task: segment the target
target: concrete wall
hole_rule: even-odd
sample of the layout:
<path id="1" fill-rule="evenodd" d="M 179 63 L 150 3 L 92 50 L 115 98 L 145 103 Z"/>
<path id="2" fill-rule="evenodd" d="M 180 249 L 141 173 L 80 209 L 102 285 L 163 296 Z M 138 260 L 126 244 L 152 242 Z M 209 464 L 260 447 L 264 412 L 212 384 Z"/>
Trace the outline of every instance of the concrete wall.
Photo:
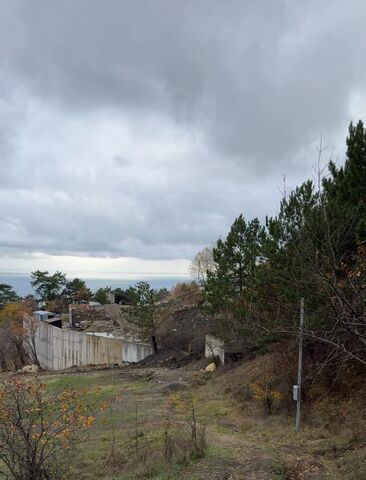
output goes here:
<path id="1" fill-rule="evenodd" d="M 224 365 L 225 361 L 225 356 L 224 343 L 222 340 L 218 339 L 211 335 L 207 334 L 205 337 L 205 357 L 208 358 L 219 356 L 222 365 Z"/>
<path id="2" fill-rule="evenodd" d="M 38 321 L 36 333 L 36 349 L 39 362 L 42 367 L 51 370 L 60 370 L 69 368 L 73 366 L 78 366 L 108 364 L 120 364 L 124 362 L 135 362 L 140 360 L 153 353 L 152 347 L 148 344 L 136 342 L 126 342 L 120 338 L 113 338 L 94 335 L 90 335 L 79 332 L 61 329 L 43 322 Z"/>
<path id="3" fill-rule="evenodd" d="M 133 363 L 137 362 L 152 354 L 153 353 L 153 349 L 151 345 L 143 343 L 130 341 L 123 341 L 123 353 L 122 357 L 124 362 Z"/>

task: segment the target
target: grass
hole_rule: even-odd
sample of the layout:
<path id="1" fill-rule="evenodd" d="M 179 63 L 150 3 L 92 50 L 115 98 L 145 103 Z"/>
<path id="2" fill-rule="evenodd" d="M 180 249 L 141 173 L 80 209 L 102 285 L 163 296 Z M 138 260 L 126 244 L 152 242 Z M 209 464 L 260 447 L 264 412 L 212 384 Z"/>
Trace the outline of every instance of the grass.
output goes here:
<path id="1" fill-rule="evenodd" d="M 81 480 L 136 480 L 140 479 L 163 480 L 202 480 L 216 478 L 251 478 L 274 480 L 296 480 L 311 478 L 311 474 L 318 474 L 317 479 L 348 480 L 360 480 L 366 478 L 365 451 L 356 426 L 349 422 L 349 428 L 339 429 L 326 427 L 324 417 L 313 417 L 311 423 L 306 417 L 300 434 L 295 431 L 293 416 L 277 415 L 264 418 L 260 409 L 252 402 L 239 403 L 228 393 L 224 393 L 223 377 L 218 376 L 206 382 L 204 375 L 199 379 L 196 373 L 160 369 L 153 376 L 126 369 L 78 374 L 42 377 L 51 391 L 73 388 L 85 390 L 88 399 L 94 402 L 110 401 L 117 397 L 121 400 L 103 411 L 97 413 L 96 420 L 87 437 L 76 449 L 69 478 Z M 167 387 L 181 376 L 188 386 L 177 393 L 185 398 L 194 397 L 198 416 L 201 422 L 207 425 L 208 446 L 205 457 L 194 460 L 189 458 L 177 458 L 168 466 L 163 460 L 163 421 L 166 417 Z M 114 467 L 106 464 L 111 451 L 114 426 L 116 437 L 116 450 L 119 454 L 119 462 Z M 176 414 L 174 432 L 180 436 L 184 423 L 184 413 Z M 135 439 L 136 404 L 137 413 L 140 456 L 136 462 Z"/>
<path id="2" fill-rule="evenodd" d="M 104 401 L 112 401 L 111 406 L 102 411 L 97 413 L 95 423 L 88 433 L 87 440 L 80 445 L 74 453 L 70 478 L 89 479 L 121 478 L 113 471 L 119 469 L 106 467 L 106 462 L 110 455 L 114 434 L 116 438 L 115 449 L 120 459 L 120 469 L 125 463 L 134 467 L 123 468 L 123 478 L 127 479 L 148 478 L 172 478 L 186 465 L 173 464 L 170 468 L 156 455 L 157 449 L 161 450 L 162 432 L 161 422 L 164 417 L 164 409 L 166 402 L 166 395 L 157 392 L 161 389 L 159 384 L 151 384 L 143 378 L 139 379 L 121 377 L 118 372 L 101 372 L 75 375 L 50 376 L 42 378 L 51 392 L 60 391 L 68 388 L 85 390 L 86 394 L 86 399 L 95 402 Z M 137 407 L 137 430 L 139 438 L 139 449 L 153 455 L 142 462 L 131 462 L 131 458 L 135 455 L 135 439 L 136 405 Z M 117 396 L 120 402 L 112 402 Z"/>

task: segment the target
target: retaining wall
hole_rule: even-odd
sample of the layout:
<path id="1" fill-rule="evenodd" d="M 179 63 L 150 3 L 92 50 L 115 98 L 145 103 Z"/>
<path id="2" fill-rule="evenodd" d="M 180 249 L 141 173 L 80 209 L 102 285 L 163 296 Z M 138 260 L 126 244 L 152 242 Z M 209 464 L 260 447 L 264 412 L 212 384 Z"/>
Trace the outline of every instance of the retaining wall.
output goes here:
<path id="1" fill-rule="evenodd" d="M 125 341 L 120 338 L 113 338 L 87 334 L 75 331 L 61 329 L 53 326 L 41 321 L 37 321 L 37 327 L 35 339 L 37 355 L 41 367 L 51 370 L 60 370 L 69 368 L 73 366 L 79 366 L 109 364 L 120 364 L 124 362 L 136 362 L 153 353 L 152 346 L 144 343 Z"/>

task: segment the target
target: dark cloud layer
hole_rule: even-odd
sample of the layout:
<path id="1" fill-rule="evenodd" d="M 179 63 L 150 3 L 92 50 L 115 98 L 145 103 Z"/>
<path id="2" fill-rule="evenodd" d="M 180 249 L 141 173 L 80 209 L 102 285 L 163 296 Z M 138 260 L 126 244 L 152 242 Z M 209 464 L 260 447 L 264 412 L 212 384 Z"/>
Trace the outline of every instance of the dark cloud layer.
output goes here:
<path id="1" fill-rule="evenodd" d="M 189 258 L 204 245 L 223 235 L 235 216 L 242 212 L 249 217 L 274 212 L 283 171 L 293 184 L 308 176 L 315 157 L 314 144 L 322 131 L 330 143 L 340 149 L 348 122 L 353 118 L 352 98 L 364 99 L 366 70 L 364 61 L 366 5 L 363 1 L 312 1 L 269 0 L 264 2 L 195 0 L 180 1 L 156 0 L 131 1 L 67 0 L 5 0 L 1 3 L 0 28 L 0 249 L 4 253 L 15 249 L 19 252 L 42 251 L 52 254 L 76 254 L 130 256 L 159 259 Z"/>

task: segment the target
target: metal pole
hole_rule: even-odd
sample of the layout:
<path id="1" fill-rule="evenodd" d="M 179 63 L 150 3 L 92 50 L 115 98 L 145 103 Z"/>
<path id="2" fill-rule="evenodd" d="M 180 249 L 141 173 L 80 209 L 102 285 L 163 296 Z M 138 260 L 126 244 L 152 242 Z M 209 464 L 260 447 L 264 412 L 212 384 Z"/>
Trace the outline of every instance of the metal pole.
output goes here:
<path id="1" fill-rule="evenodd" d="M 299 430 L 301 421 L 301 392 L 302 372 L 302 368 L 303 346 L 303 336 L 304 314 L 304 298 L 302 297 L 300 301 L 300 314 L 299 337 L 299 342 L 298 365 L 298 376 L 297 383 L 298 387 L 297 398 L 296 424 L 296 429 Z"/>

